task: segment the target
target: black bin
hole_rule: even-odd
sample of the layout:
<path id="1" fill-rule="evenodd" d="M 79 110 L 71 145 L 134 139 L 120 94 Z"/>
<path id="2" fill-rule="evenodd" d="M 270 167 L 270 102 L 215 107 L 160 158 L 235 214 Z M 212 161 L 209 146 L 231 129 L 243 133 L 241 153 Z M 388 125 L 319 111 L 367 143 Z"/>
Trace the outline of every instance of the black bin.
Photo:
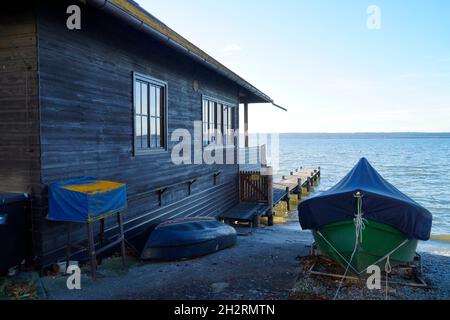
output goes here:
<path id="1" fill-rule="evenodd" d="M 20 265 L 27 256 L 28 238 L 29 240 L 28 229 L 27 206 L 28 196 L 24 194 L 0 193 L 0 274 L 3 274 L 7 272 L 9 268 Z"/>

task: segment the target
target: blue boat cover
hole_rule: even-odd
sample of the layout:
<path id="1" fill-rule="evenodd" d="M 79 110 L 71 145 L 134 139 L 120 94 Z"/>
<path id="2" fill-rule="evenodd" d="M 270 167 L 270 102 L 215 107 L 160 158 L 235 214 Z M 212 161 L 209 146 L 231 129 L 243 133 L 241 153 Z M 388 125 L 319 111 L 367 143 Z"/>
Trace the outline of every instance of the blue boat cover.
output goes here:
<path id="1" fill-rule="evenodd" d="M 364 218 L 395 227 L 406 235 L 409 239 L 429 240 L 432 226 L 432 216 L 429 211 L 401 192 L 382 177 L 370 164 L 364 157 L 336 186 L 318 196 L 312 198 L 303 202 L 299 205 L 299 219 L 303 230 L 317 230 L 323 226 L 342 221 L 353 220 L 356 213 L 357 200 L 354 196 L 359 191 L 363 194 L 363 208 Z"/>
<path id="2" fill-rule="evenodd" d="M 108 214 L 118 212 L 125 209 L 127 205 L 126 185 L 121 183 L 107 181 L 103 181 L 88 177 L 57 182 L 49 184 L 49 208 L 48 219 L 54 221 L 79 222 L 87 222 Z"/>

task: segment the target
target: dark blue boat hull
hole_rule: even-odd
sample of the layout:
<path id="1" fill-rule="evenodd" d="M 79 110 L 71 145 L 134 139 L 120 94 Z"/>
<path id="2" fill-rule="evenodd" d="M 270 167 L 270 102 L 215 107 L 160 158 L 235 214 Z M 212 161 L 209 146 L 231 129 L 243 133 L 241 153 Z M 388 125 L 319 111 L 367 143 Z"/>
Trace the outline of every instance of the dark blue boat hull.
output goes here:
<path id="1" fill-rule="evenodd" d="M 192 218 L 190 219 L 181 219 L 168 221 L 158 226 L 151 234 L 141 254 L 141 259 L 146 260 L 157 260 L 168 261 L 190 259 L 207 255 L 228 248 L 233 247 L 237 241 L 237 234 L 235 229 L 214 219 L 208 218 Z"/>

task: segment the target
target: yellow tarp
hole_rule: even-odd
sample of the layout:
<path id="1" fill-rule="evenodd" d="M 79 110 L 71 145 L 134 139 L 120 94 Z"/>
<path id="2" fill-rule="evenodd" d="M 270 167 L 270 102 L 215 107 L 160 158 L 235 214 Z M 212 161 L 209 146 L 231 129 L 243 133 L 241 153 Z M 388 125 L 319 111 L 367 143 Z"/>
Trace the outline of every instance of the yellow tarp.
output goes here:
<path id="1" fill-rule="evenodd" d="M 91 195 L 102 193 L 118 189 L 119 188 L 125 186 L 125 184 L 115 182 L 107 181 L 97 181 L 94 183 L 79 185 L 68 186 L 62 187 L 67 190 L 86 194 Z"/>

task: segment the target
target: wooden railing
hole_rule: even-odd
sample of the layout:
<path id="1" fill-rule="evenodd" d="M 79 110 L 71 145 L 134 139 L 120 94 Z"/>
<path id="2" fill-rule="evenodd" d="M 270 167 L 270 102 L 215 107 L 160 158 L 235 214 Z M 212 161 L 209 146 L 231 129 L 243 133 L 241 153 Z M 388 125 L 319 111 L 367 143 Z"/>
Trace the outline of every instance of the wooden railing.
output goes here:
<path id="1" fill-rule="evenodd" d="M 250 202 L 267 201 L 268 197 L 268 176 L 263 176 L 260 172 L 256 171 L 246 171 L 240 173 L 240 198 L 242 202 Z"/>
<path id="2" fill-rule="evenodd" d="M 241 202 L 254 202 L 267 203 L 267 209 L 265 214 L 269 219 L 269 226 L 273 225 L 273 175 L 272 168 L 266 167 L 265 173 L 270 173 L 264 175 L 262 171 L 241 171 L 239 177 L 239 194 Z"/>
<path id="3" fill-rule="evenodd" d="M 267 203 L 267 210 L 266 214 L 269 219 L 269 225 L 273 225 L 273 179 L 272 168 L 268 167 L 269 175 L 265 175 L 260 171 L 248 171 L 240 172 L 240 202 L 262 202 Z"/>
<path id="4" fill-rule="evenodd" d="M 267 165 L 266 145 L 251 147 L 243 148 L 239 148 L 239 162 L 241 171 L 254 171 L 259 170 Z"/>
<path id="5" fill-rule="evenodd" d="M 240 171 L 240 200 L 244 202 L 266 201 L 270 201 L 270 193 L 273 192 L 273 175 L 264 175 L 259 171 Z"/>

